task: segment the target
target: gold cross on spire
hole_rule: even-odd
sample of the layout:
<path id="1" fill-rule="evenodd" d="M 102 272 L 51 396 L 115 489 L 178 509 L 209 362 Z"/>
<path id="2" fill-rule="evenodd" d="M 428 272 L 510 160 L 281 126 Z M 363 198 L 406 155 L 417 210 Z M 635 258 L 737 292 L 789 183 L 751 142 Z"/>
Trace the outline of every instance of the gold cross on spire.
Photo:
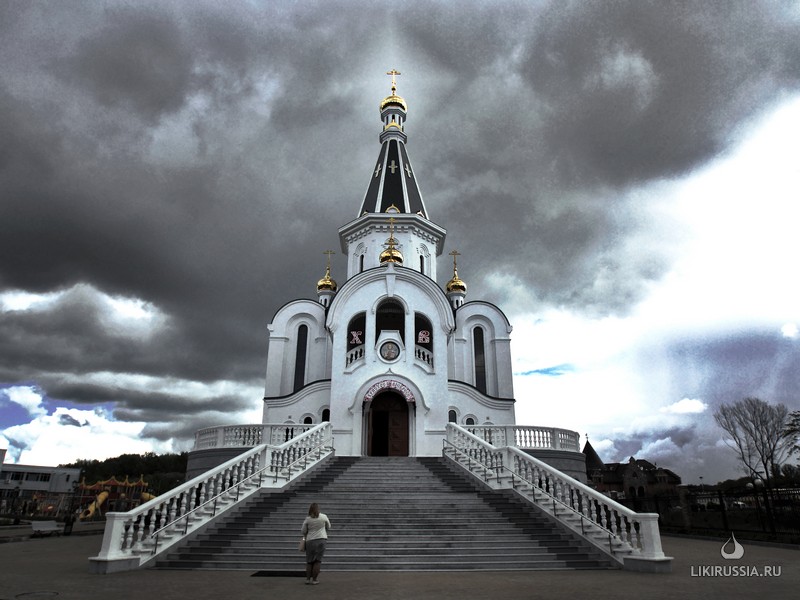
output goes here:
<path id="1" fill-rule="evenodd" d="M 331 250 L 327 250 L 322 253 L 326 255 L 327 255 L 327 268 L 329 269 L 330 267 L 331 255 L 335 254 L 335 252 Z"/>
<path id="2" fill-rule="evenodd" d="M 386 72 L 387 75 L 391 75 L 392 79 L 392 95 L 395 95 L 396 89 L 396 77 L 397 75 L 401 75 L 401 73 L 395 69 Z"/>
<path id="3" fill-rule="evenodd" d="M 457 266 L 456 259 L 457 256 L 460 256 L 460 253 L 456 250 L 454 250 L 450 252 L 449 255 L 453 256 L 454 268 L 454 272 Z"/>

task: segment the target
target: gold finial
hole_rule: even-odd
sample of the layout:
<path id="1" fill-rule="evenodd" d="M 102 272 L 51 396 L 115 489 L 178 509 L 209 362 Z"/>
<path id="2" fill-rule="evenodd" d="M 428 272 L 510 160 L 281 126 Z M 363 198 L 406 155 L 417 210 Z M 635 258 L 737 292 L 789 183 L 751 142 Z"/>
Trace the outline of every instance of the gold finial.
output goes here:
<path id="1" fill-rule="evenodd" d="M 467 286 L 465 282 L 458 277 L 457 268 L 457 257 L 461 254 L 455 249 L 448 254 L 453 256 L 453 277 L 446 285 L 446 292 L 458 292 L 466 294 Z"/>
<path id="2" fill-rule="evenodd" d="M 401 75 L 401 73 L 395 69 L 386 72 L 387 75 L 391 75 L 392 79 L 392 95 L 395 95 L 396 91 L 396 77 L 397 75 Z"/>
<path id="3" fill-rule="evenodd" d="M 379 256 L 379 262 L 382 264 L 388 262 L 393 262 L 402 265 L 403 261 L 402 253 L 395 247 L 396 241 L 393 236 L 395 218 L 393 216 L 388 219 L 390 226 L 390 236 L 386 243 L 387 247 Z"/>
<path id="4" fill-rule="evenodd" d="M 390 225 L 390 237 L 388 241 L 388 242 L 390 249 L 394 249 L 395 243 L 395 241 L 393 237 L 394 225 L 394 224 L 396 220 L 394 217 L 389 217 L 388 221 Z"/>
<path id="5" fill-rule="evenodd" d="M 331 250 L 327 250 L 322 253 L 327 255 L 327 262 L 325 275 L 322 279 L 318 281 L 317 288 L 318 292 L 323 291 L 331 291 L 335 292 L 337 289 L 337 283 L 330 277 L 330 269 L 331 255 L 335 254 L 335 252 Z"/>

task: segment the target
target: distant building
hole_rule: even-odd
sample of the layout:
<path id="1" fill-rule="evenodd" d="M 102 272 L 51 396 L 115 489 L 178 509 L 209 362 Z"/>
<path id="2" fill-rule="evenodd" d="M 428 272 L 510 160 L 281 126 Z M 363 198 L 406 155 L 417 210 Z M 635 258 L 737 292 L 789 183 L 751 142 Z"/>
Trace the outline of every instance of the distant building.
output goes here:
<path id="1" fill-rule="evenodd" d="M 76 468 L 55 467 L 14 464 L 3 464 L 0 473 L 0 514 L 56 514 L 70 510 L 70 504 L 74 493 L 79 483 L 80 469 Z M 0 449 L 0 459 L 4 459 L 6 451 Z"/>
<path id="2" fill-rule="evenodd" d="M 677 495 L 677 486 L 681 484 L 681 478 L 671 470 L 659 467 L 649 461 L 632 457 L 625 463 L 604 463 L 587 439 L 583 449 L 586 460 L 587 480 L 592 487 L 612 498 L 619 499 L 630 499 L 657 496 Z"/>

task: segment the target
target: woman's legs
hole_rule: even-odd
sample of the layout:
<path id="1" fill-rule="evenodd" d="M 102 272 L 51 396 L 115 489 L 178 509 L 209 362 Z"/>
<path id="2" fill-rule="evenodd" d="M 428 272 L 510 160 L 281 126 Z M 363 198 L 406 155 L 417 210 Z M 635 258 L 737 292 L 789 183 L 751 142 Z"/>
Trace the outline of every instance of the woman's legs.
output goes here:
<path id="1" fill-rule="evenodd" d="M 316 561 L 311 565 L 307 565 L 311 567 L 311 575 L 314 581 L 316 581 L 321 569 L 321 563 L 320 561 Z"/>

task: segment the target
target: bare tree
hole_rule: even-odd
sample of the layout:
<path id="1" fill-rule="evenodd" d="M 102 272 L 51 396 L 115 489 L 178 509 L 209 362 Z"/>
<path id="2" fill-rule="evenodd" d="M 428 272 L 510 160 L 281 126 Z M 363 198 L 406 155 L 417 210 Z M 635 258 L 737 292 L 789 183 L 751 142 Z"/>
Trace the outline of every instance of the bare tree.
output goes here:
<path id="1" fill-rule="evenodd" d="M 767 483 L 779 470 L 780 464 L 786 459 L 792 443 L 785 434 L 788 410 L 783 404 L 773 406 L 757 398 L 749 397 L 732 404 L 722 404 L 714 414 L 715 421 L 728 435 L 730 439 L 724 440 L 739 454 L 739 458 L 747 473 L 754 477 L 764 478 Z"/>
<path id="2" fill-rule="evenodd" d="M 800 411 L 794 411 L 788 415 L 788 419 L 783 432 L 785 437 L 786 437 L 791 448 L 790 453 L 796 453 L 800 454 Z"/>

